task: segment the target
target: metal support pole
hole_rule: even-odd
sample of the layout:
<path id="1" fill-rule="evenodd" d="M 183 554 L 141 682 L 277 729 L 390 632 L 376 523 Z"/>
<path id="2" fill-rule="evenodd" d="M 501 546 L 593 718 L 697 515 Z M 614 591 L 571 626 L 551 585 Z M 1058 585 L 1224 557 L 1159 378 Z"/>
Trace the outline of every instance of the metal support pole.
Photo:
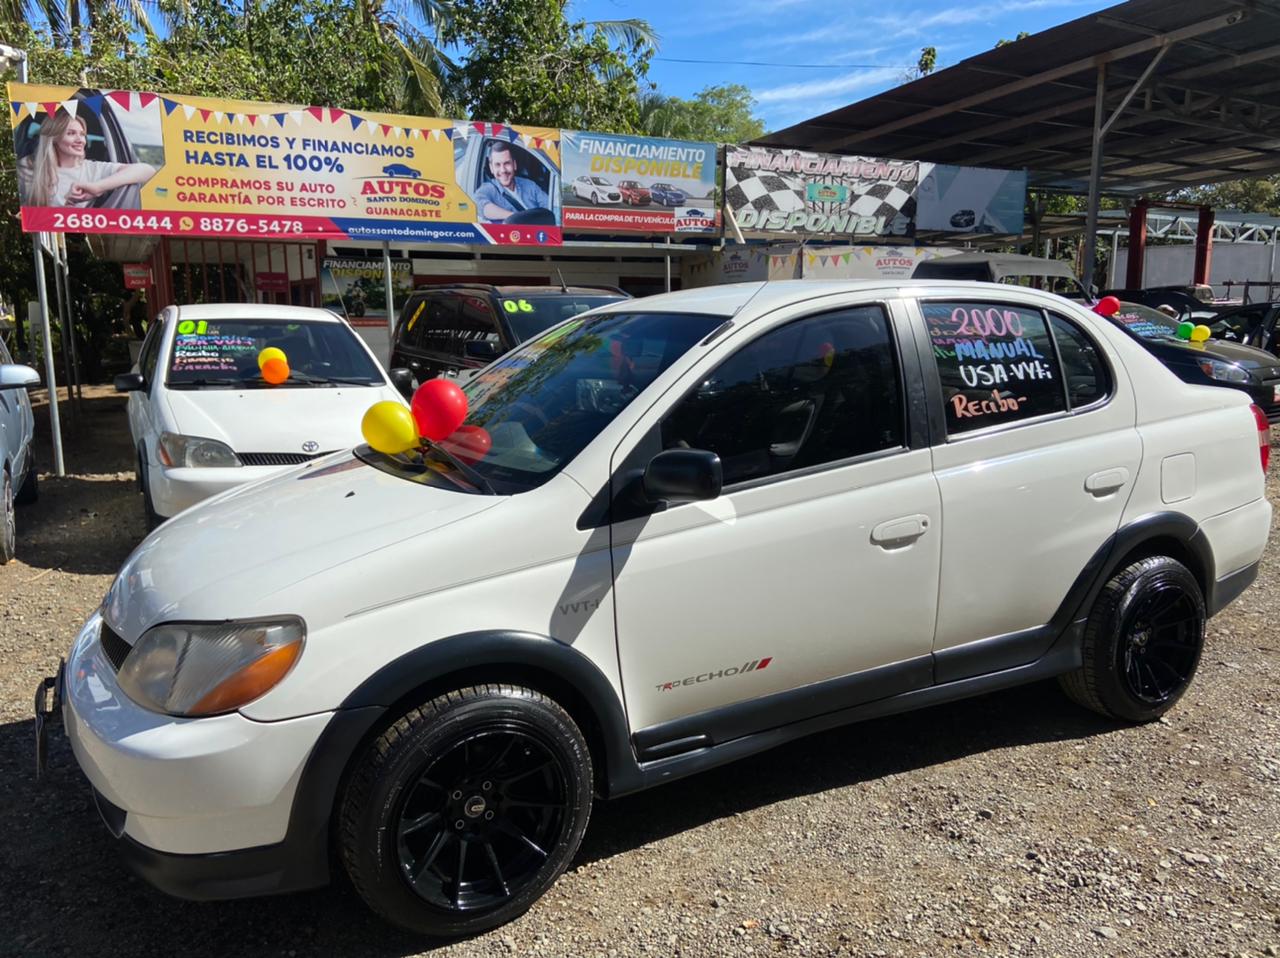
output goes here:
<path id="1" fill-rule="evenodd" d="M 36 287 L 40 310 L 45 370 L 50 406 L 51 429 L 55 474 L 60 477 L 66 476 L 59 421 L 57 389 L 49 319 L 47 287 L 40 241 L 41 234 L 33 234 Z"/>
<path id="2" fill-rule="evenodd" d="M 70 339 L 71 359 L 76 399 L 76 410 L 77 416 L 81 411 L 83 372 L 79 359 L 74 316 L 72 309 L 72 299 L 70 293 L 70 279 L 69 262 L 66 250 L 65 234 L 59 234 L 58 240 L 61 254 L 62 282 Z"/>
<path id="3" fill-rule="evenodd" d="M 1277 233 L 1280 233 L 1280 228 L 1273 228 L 1270 243 L 1270 254 L 1267 297 L 1268 300 L 1274 299 L 1274 293 L 1276 262 Z"/>
<path id="4" fill-rule="evenodd" d="M 670 254 L 665 254 L 665 288 L 666 292 L 671 292 L 671 259 Z"/>
<path id="5" fill-rule="evenodd" d="M 55 255 L 54 261 L 55 297 L 66 378 L 67 398 L 70 404 L 74 398 L 73 387 L 74 380 L 69 333 L 69 324 L 65 309 L 64 289 L 62 268 Z M 76 417 L 75 407 L 71 404 L 72 420 Z"/>
<path id="6" fill-rule="evenodd" d="M 389 339 L 388 346 L 388 353 L 384 360 L 390 362 L 390 351 L 394 336 L 396 320 L 393 297 L 393 279 L 389 241 L 382 241 L 386 310 L 386 316 Z"/>
<path id="7" fill-rule="evenodd" d="M 1095 109 L 1087 211 L 1084 244 L 1083 261 L 1081 265 L 1083 285 L 1087 291 L 1091 291 L 1095 266 L 1097 221 L 1100 196 L 1100 183 L 1104 146 L 1104 121 L 1106 82 L 1106 63 L 1100 63 L 1097 68 L 1097 77 L 1095 97 Z"/>

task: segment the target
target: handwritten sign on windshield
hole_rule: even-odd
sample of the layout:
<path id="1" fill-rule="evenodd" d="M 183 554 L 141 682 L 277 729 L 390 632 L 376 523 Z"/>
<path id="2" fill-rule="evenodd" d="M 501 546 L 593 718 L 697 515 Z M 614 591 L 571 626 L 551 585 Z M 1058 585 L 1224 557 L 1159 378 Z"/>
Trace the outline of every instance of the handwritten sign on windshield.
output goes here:
<path id="1" fill-rule="evenodd" d="M 256 352 L 257 347 L 255 338 L 230 334 L 200 333 L 180 334 L 175 336 L 170 367 L 174 373 L 201 372 L 238 372 L 245 364 L 243 358 Z"/>

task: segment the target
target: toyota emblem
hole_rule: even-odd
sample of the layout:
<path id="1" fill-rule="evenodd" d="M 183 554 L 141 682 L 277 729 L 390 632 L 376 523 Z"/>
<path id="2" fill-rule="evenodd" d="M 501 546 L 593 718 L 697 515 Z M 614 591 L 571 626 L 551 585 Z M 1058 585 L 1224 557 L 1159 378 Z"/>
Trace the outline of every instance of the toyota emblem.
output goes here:
<path id="1" fill-rule="evenodd" d="M 318 451 L 319 447 L 319 443 L 313 440 L 308 440 L 303 443 L 301 447 L 304 452 L 309 453 L 314 453 Z"/>

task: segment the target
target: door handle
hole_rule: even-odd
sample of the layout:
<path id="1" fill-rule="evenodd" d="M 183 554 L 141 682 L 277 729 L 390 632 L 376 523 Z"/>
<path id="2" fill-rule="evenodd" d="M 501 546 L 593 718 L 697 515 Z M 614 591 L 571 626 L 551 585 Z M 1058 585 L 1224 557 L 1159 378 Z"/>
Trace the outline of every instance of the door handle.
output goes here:
<path id="1" fill-rule="evenodd" d="M 929 526 L 929 516 L 920 514 L 884 521 L 873 528 L 871 538 L 873 542 L 885 548 L 895 548 L 904 546 L 924 535 Z"/>
<path id="2" fill-rule="evenodd" d="M 1096 496 L 1101 496 L 1110 494 L 1121 488 L 1128 482 L 1130 474 L 1127 468 L 1119 467 L 1093 473 L 1085 479 L 1085 490 Z"/>

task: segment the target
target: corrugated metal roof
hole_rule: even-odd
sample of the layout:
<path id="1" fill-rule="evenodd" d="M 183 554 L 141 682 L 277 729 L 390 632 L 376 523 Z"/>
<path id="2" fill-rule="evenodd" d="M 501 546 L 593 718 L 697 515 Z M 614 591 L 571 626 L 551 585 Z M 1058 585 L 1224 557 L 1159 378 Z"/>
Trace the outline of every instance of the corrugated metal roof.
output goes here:
<path id="1" fill-rule="evenodd" d="M 1158 193 L 1201 183 L 1250 177 L 1280 170 L 1280 0 L 1131 0 L 984 53 L 910 83 L 768 135 L 757 143 L 819 151 L 1028 170 L 1030 186 L 1082 192 L 1087 190 L 1099 64 L 1105 64 L 1105 114 L 1109 117 L 1137 84 L 1138 88 L 1107 132 L 1102 184 L 1112 194 Z"/>

